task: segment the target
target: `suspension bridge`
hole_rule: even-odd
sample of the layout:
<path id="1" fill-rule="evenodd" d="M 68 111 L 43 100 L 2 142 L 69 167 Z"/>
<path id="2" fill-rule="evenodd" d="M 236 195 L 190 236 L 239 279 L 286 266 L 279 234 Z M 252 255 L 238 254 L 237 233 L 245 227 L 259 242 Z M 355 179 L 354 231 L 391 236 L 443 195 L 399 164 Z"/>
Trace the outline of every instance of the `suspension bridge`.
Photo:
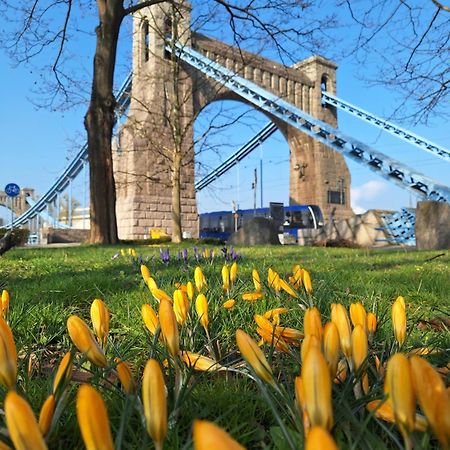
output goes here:
<path id="1" fill-rule="evenodd" d="M 417 171 L 343 132 L 337 125 L 337 108 L 439 158 L 450 161 L 450 151 L 340 98 L 335 93 L 335 64 L 320 57 L 312 57 L 289 68 L 247 52 L 236 52 L 233 47 L 204 36 L 189 32 L 189 24 L 180 22 L 184 29 L 183 39 L 173 42 L 158 34 L 143 39 L 141 33 L 163 29 L 166 19 L 163 8 L 153 12 L 144 12 L 135 18 L 137 32 L 134 38 L 133 69 L 116 94 L 118 123 L 122 124 L 118 130 L 119 149 L 115 152 L 114 159 L 117 180 L 119 233 L 122 227 L 122 238 L 141 237 L 150 226 L 167 226 L 171 200 L 167 190 L 161 191 L 161 179 L 149 172 L 149 167 L 162 164 L 136 131 L 142 122 L 152 134 L 167 140 L 167 125 L 161 120 L 149 121 L 150 115 L 158 117 L 155 111 L 162 108 L 165 114 L 170 110 L 170 99 L 166 81 L 154 75 L 167 69 L 171 58 L 176 57 L 181 63 L 186 76 L 177 89 L 193 91 L 189 106 L 184 105 L 191 117 L 210 102 L 227 98 L 238 99 L 265 113 L 271 120 L 246 143 L 205 176 L 193 183 L 193 161 L 183 172 L 183 216 L 187 217 L 184 227 L 196 230 L 196 213 L 195 194 L 208 186 L 245 158 L 277 130 L 282 131 L 291 148 L 291 165 L 290 197 L 293 202 L 317 204 L 325 211 L 333 188 L 324 184 L 325 177 L 344 180 L 350 180 L 344 159 L 330 158 L 330 154 L 343 156 L 368 168 L 381 177 L 410 192 L 419 199 L 450 202 L 450 188 Z M 59 202 L 63 192 L 71 192 L 71 185 L 88 164 L 87 146 L 85 144 L 48 190 L 38 200 L 34 200 L 31 192 L 24 197 L 28 205 L 7 227 L 29 226 L 36 218 L 61 228 L 71 227 L 72 201 L 68 201 L 68 223 L 60 223 L 58 207 L 53 218 L 49 213 L 49 206 Z M 386 228 L 390 231 L 393 241 L 409 243 L 414 242 L 414 211 L 403 210 L 385 218 Z M 341 217 L 348 217 L 351 213 L 348 188 L 346 195 L 336 206 Z M 301 162 L 308 168 L 303 180 L 292 176 L 293 167 Z M 141 173 L 130 174 L 130 166 Z M 147 156 L 142 160 L 142 150 L 146 150 Z"/>

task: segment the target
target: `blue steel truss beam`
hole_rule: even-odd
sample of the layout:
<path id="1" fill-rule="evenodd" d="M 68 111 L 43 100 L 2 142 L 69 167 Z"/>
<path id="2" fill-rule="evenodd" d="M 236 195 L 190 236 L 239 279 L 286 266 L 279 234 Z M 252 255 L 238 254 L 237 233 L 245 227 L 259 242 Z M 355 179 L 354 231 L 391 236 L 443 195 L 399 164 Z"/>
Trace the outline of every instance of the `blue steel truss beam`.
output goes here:
<path id="1" fill-rule="evenodd" d="M 402 128 L 392 123 L 362 109 L 327 92 L 322 91 L 322 101 L 327 104 L 334 106 L 386 131 L 395 136 L 402 139 L 411 144 L 415 145 L 423 150 L 430 151 L 433 155 L 438 156 L 449 162 L 450 162 L 450 150 L 444 148 L 432 142 Z"/>
<path id="2" fill-rule="evenodd" d="M 403 188 L 408 190 L 418 197 L 423 199 L 450 202 L 450 188 L 441 184 L 405 165 L 393 159 L 321 121 L 311 116 L 280 98 L 207 58 L 193 49 L 177 43 L 175 44 L 177 55 L 181 60 L 222 84 L 257 107 L 269 113 L 342 154 L 364 165 L 379 175 Z M 172 51 L 171 46 L 167 45 L 165 50 Z"/>
<path id="3" fill-rule="evenodd" d="M 45 209 L 47 204 L 52 202 L 58 194 L 64 191 L 74 178 L 80 173 L 84 166 L 88 161 L 88 151 L 86 142 L 67 167 L 43 196 L 36 202 L 30 203 L 29 199 L 26 200 L 31 206 L 28 210 L 13 221 L 13 227 L 26 224 L 29 220 L 37 215 L 41 215 Z M 119 117 L 125 114 L 130 102 L 131 89 L 132 83 L 132 73 L 130 72 L 115 96 L 117 104 L 116 113 Z M 11 227 L 9 223 L 6 227 Z"/>
<path id="4" fill-rule="evenodd" d="M 195 189 L 197 192 L 202 190 L 218 178 L 224 174 L 257 148 L 262 143 L 272 135 L 277 130 L 277 126 L 273 123 L 269 122 L 253 137 L 237 151 L 226 160 L 199 181 L 195 183 Z"/>

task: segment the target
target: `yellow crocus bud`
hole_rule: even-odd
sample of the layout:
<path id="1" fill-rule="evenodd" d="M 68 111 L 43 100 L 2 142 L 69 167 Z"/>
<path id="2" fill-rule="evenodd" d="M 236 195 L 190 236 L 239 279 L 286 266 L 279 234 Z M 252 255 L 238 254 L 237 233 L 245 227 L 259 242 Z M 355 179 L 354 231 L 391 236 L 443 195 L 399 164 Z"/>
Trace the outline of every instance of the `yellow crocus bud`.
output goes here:
<path id="1" fill-rule="evenodd" d="M 230 299 L 230 300 L 225 301 L 222 306 L 226 309 L 230 309 L 234 307 L 236 302 L 235 301 L 234 299 Z"/>
<path id="2" fill-rule="evenodd" d="M 305 269 L 302 269 L 302 282 L 306 292 L 307 292 L 308 295 L 312 295 L 313 291 L 311 279 L 309 272 Z"/>
<path id="3" fill-rule="evenodd" d="M 332 380 L 335 378 L 339 361 L 340 346 L 339 335 L 338 330 L 336 326 L 333 322 L 328 322 L 324 328 L 323 337 L 323 341 L 324 355 L 328 365 L 330 371 L 330 375 Z"/>
<path id="4" fill-rule="evenodd" d="M 406 336 L 406 309 L 405 302 L 403 297 L 399 296 L 393 304 L 392 309 L 392 318 L 394 334 L 399 346 L 400 346 L 404 343 Z"/>
<path id="5" fill-rule="evenodd" d="M 107 339 L 109 331 L 109 312 L 104 302 L 99 299 L 95 299 L 91 305 L 90 313 L 94 331 L 100 343 L 104 345 L 106 344 Z"/>
<path id="6" fill-rule="evenodd" d="M 233 262 L 230 269 L 230 278 L 231 284 L 234 284 L 236 282 L 237 278 L 238 266 L 237 262 Z"/>
<path id="7" fill-rule="evenodd" d="M 71 315 L 67 321 L 67 327 L 70 338 L 79 351 L 85 355 L 93 364 L 99 367 L 107 367 L 107 360 L 102 350 L 99 346 L 88 326 L 82 319 L 75 315 Z"/>
<path id="8" fill-rule="evenodd" d="M 315 348 L 319 348 L 320 350 L 321 343 L 317 336 L 313 334 L 309 334 L 311 335 L 306 335 L 304 339 L 303 340 L 301 347 L 301 359 L 304 364 L 307 355 L 310 349 L 314 347 Z"/>
<path id="9" fill-rule="evenodd" d="M 408 434 L 414 430 L 415 416 L 415 397 L 411 373 L 410 364 L 406 356 L 400 353 L 396 353 L 388 360 L 386 372 L 385 384 L 384 388 L 386 394 L 388 394 L 388 401 L 391 403 L 397 425 L 405 438 Z"/>
<path id="10" fill-rule="evenodd" d="M 189 367 L 195 370 L 200 371 L 214 371 L 218 370 L 222 368 L 222 366 L 214 360 L 210 358 L 192 352 L 186 351 L 181 351 L 181 357 L 185 364 Z"/>
<path id="11" fill-rule="evenodd" d="M 284 279 L 280 278 L 279 281 L 280 288 L 290 295 L 291 297 L 295 298 L 299 298 L 299 296 L 297 292 L 287 283 Z"/>
<path id="12" fill-rule="evenodd" d="M 254 285 L 256 293 L 257 292 L 261 291 L 261 283 L 259 274 L 257 270 L 253 268 L 252 273 L 252 278 Z"/>
<path id="13" fill-rule="evenodd" d="M 191 301 L 192 301 L 194 297 L 195 293 L 194 286 L 192 282 L 190 281 L 189 280 L 186 286 L 186 291 L 190 302 Z"/>
<path id="14" fill-rule="evenodd" d="M 40 411 L 39 420 L 39 427 L 43 436 L 47 434 L 50 429 L 54 413 L 55 407 L 55 398 L 52 393 L 44 402 Z"/>
<path id="15" fill-rule="evenodd" d="M 28 402 L 14 391 L 10 390 L 6 396 L 4 406 L 6 423 L 10 436 L 15 448 L 19 450 L 46 450 L 47 446 L 38 425 L 33 412 Z"/>
<path id="16" fill-rule="evenodd" d="M 352 351 L 352 356 L 354 368 L 355 373 L 359 369 L 365 360 L 366 360 L 368 352 L 368 346 L 367 335 L 365 331 L 361 325 L 357 324 L 353 330 L 351 335 Z"/>
<path id="17" fill-rule="evenodd" d="M 166 388 L 163 374 L 159 363 L 154 359 L 150 359 L 146 364 L 144 371 L 142 385 L 142 397 L 147 431 L 153 440 L 155 445 L 156 449 L 162 449 L 167 432 L 167 409 Z"/>
<path id="18" fill-rule="evenodd" d="M 171 303 L 172 303 L 172 299 L 166 292 L 161 289 L 157 288 L 155 288 L 151 290 L 151 292 L 153 296 L 157 301 L 159 303 L 163 299 Z"/>
<path id="19" fill-rule="evenodd" d="M 433 367 L 424 359 L 418 356 L 412 356 L 410 360 L 411 372 L 415 391 L 421 408 L 440 443 L 443 448 L 450 448 L 450 428 L 449 424 L 450 418 L 450 397 L 447 392 L 443 381 L 441 377 Z M 444 416 L 447 416 L 447 425 L 443 427 L 444 423 Z"/>
<path id="20" fill-rule="evenodd" d="M 113 450 L 114 446 L 109 423 L 108 414 L 103 400 L 100 394 L 94 388 L 87 384 L 82 384 L 78 391 L 76 401 L 76 408 L 78 423 L 85 446 L 87 450 Z"/>
<path id="21" fill-rule="evenodd" d="M 146 282 L 148 287 L 151 293 L 154 289 L 158 289 L 158 287 L 156 281 L 150 276 Z"/>
<path id="22" fill-rule="evenodd" d="M 333 450 L 339 450 L 334 440 L 328 431 L 324 428 L 320 426 L 313 426 L 310 430 L 308 434 L 306 439 L 305 450 L 316 450 L 320 449 Z"/>
<path id="23" fill-rule="evenodd" d="M 196 287 L 198 292 L 201 292 L 206 286 L 206 280 L 203 273 L 201 267 L 197 266 L 194 271 L 194 279 Z"/>
<path id="24" fill-rule="evenodd" d="M 1 301 L 1 315 L 3 318 L 7 315 L 9 308 L 10 300 L 10 296 L 8 291 L 6 290 L 2 290 Z"/>
<path id="25" fill-rule="evenodd" d="M 120 358 L 116 357 L 115 359 L 117 374 L 124 391 L 129 394 L 134 394 L 136 386 L 133 378 L 131 370 L 127 363 L 121 360 Z"/>
<path id="26" fill-rule="evenodd" d="M 178 355 L 179 351 L 179 336 L 176 318 L 173 308 L 171 303 L 163 299 L 160 303 L 159 312 L 159 316 L 161 331 L 165 339 L 165 343 L 167 348 L 169 352 L 174 358 Z"/>
<path id="27" fill-rule="evenodd" d="M 195 305 L 197 314 L 199 318 L 199 320 L 202 326 L 206 329 L 207 329 L 209 324 L 208 309 L 208 302 L 205 295 L 203 294 L 199 294 L 196 299 Z"/>
<path id="28" fill-rule="evenodd" d="M 145 283 L 148 283 L 149 278 L 151 278 L 151 276 L 150 271 L 146 265 L 142 264 L 141 263 L 140 268 L 141 274 L 143 279 Z"/>
<path id="29" fill-rule="evenodd" d="M 272 371 L 263 353 L 260 349 L 255 341 L 246 333 L 239 328 L 236 332 L 236 340 L 239 350 L 243 357 L 252 368 L 260 379 L 270 384 L 274 384 Z"/>
<path id="30" fill-rule="evenodd" d="M 256 330 L 261 337 L 263 341 L 272 346 L 272 345 L 278 350 L 286 353 L 289 352 L 289 348 L 287 344 L 283 338 L 279 335 L 267 330 L 268 329 L 258 327 Z"/>
<path id="31" fill-rule="evenodd" d="M 15 386 L 17 374 L 17 354 L 14 339 L 10 328 L 4 319 L 0 317 L 0 383 L 7 387 L 8 389 L 12 389 Z"/>
<path id="32" fill-rule="evenodd" d="M 332 404 L 331 395 L 331 380 L 328 366 L 322 353 L 318 347 L 311 347 L 307 353 L 302 369 L 302 380 L 304 388 L 304 392 L 305 406 L 312 426 L 320 426 L 330 430 L 333 424 Z"/>
<path id="33" fill-rule="evenodd" d="M 312 334 L 316 335 L 320 342 L 322 339 L 323 331 L 320 313 L 317 307 L 312 307 L 307 309 L 304 316 L 304 332 L 305 336 Z"/>
<path id="34" fill-rule="evenodd" d="M 367 315 L 366 319 L 367 321 L 367 330 L 370 335 L 372 335 L 375 333 L 377 326 L 377 318 L 375 314 L 371 312 L 370 311 Z"/>
<path id="35" fill-rule="evenodd" d="M 148 304 L 144 304 L 141 308 L 141 315 L 145 325 L 149 332 L 153 335 L 155 334 L 157 329 L 159 325 L 159 322 L 157 314 L 152 307 Z"/>
<path id="36" fill-rule="evenodd" d="M 341 304 L 331 304 L 331 320 L 336 326 L 338 330 L 339 334 L 341 348 L 344 354 L 347 358 L 351 358 L 351 328 L 350 323 L 347 312 L 346 308 Z"/>
<path id="37" fill-rule="evenodd" d="M 352 323 L 355 328 L 358 324 L 365 330 L 363 331 L 367 331 L 367 317 L 366 311 L 364 307 L 361 302 L 356 302 L 358 303 L 352 303 L 350 306 L 350 318 Z"/>
<path id="38" fill-rule="evenodd" d="M 196 419 L 193 425 L 193 432 L 194 450 L 246 450 L 242 446 L 233 439 L 223 430 L 212 422 Z"/>
<path id="39" fill-rule="evenodd" d="M 73 367 L 72 360 L 72 356 L 71 352 L 67 352 L 62 359 L 56 372 L 55 377 L 53 383 L 53 394 L 55 394 L 60 387 L 67 383 L 71 379 L 72 375 Z"/>
<path id="40" fill-rule="evenodd" d="M 223 290 L 226 292 L 228 292 L 230 288 L 230 275 L 229 270 L 227 265 L 224 265 L 221 272 L 223 285 Z"/>
<path id="41" fill-rule="evenodd" d="M 174 291 L 173 298 L 173 307 L 177 321 L 180 325 L 184 324 L 187 318 L 189 307 L 188 299 L 185 293 L 182 290 L 178 289 Z"/>
<path id="42" fill-rule="evenodd" d="M 263 298 L 263 293 L 261 292 L 248 292 L 242 294 L 242 299 L 246 301 L 253 302 Z"/>
<path id="43" fill-rule="evenodd" d="M 334 378 L 333 383 L 338 384 L 344 383 L 347 377 L 348 371 L 348 365 L 346 360 L 345 359 L 341 359 L 338 363 L 335 380 Z"/>

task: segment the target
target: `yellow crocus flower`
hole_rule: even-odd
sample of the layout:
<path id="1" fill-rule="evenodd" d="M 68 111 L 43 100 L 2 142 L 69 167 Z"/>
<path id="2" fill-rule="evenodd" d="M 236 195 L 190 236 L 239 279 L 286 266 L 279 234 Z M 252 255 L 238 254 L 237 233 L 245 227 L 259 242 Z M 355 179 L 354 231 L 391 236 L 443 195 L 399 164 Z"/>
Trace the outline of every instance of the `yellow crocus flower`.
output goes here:
<path id="1" fill-rule="evenodd" d="M 396 353 L 388 360 L 386 372 L 385 384 L 384 388 L 386 394 L 388 394 L 388 400 L 392 406 L 396 422 L 405 440 L 408 434 L 414 430 L 416 404 L 410 365 L 409 361 L 406 356 L 400 353 Z"/>
<path id="2" fill-rule="evenodd" d="M 156 281 L 150 276 L 146 282 L 148 287 L 151 293 L 154 289 L 158 289 L 158 287 Z"/>
<path id="3" fill-rule="evenodd" d="M 17 374 L 17 354 L 14 339 L 10 328 L 4 319 L 0 317 L 0 383 L 10 389 L 11 389 L 15 386 Z"/>
<path id="4" fill-rule="evenodd" d="M 1 310 L 1 315 L 3 318 L 7 315 L 9 308 L 10 300 L 10 296 L 8 291 L 6 290 L 2 290 L 1 301 L 1 307 L 0 312 Z"/>
<path id="5" fill-rule="evenodd" d="M 201 268 L 197 266 L 194 271 L 194 279 L 196 287 L 198 292 L 201 292 L 206 286 L 206 280 Z"/>
<path id="6" fill-rule="evenodd" d="M 421 408 L 443 448 L 450 448 L 450 429 L 449 425 L 450 415 L 450 397 L 447 392 L 445 385 L 441 377 L 433 367 L 433 366 L 424 359 L 418 356 L 412 356 L 410 360 L 412 379 L 416 394 Z M 446 426 L 442 426 L 446 423 L 444 421 L 444 416 L 448 417 Z"/>
<path id="7" fill-rule="evenodd" d="M 140 266 L 140 271 L 143 279 L 145 283 L 148 283 L 149 278 L 151 278 L 151 276 L 150 271 L 146 265 L 142 264 Z"/>
<path id="8" fill-rule="evenodd" d="M 323 331 L 320 313 L 316 306 L 311 308 L 308 308 L 305 312 L 303 324 L 304 324 L 304 332 L 305 336 L 312 334 L 316 335 L 320 342 L 322 339 Z"/>
<path id="9" fill-rule="evenodd" d="M 236 340 L 239 350 L 243 357 L 252 368 L 260 379 L 270 384 L 274 384 L 272 371 L 263 353 L 260 349 L 255 341 L 246 333 L 239 328 L 236 332 Z"/>
<path id="10" fill-rule="evenodd" d="M 338 330 L 339 334 L 341 348 L 344 354 L 347 358 L 351 358 L 351 328 L 350 323 L 347 312 L 346 308 L 341 304 L 331 304 L 331 320 L 336 326 Z"/>
<path id="11" fill-rule="evenodd" d="M 321 343 L 319 339 L 316 335 L 312 334 L 305 336 L 301 345 L 301 359 L 303 363 L 305 362 L 307 355 L 309 352 L 311 348 L 316 348 L 320 349 Z"/>
<path id="12" fill-rule="evenodd" d="M 302 285 L 302 275 L 303 269 L 298 265 L 294 265 L 292 270 L 293 276 L 293 284 L 298 290 Z"/>
<path id="13" fill-rule="evenodd" d="M 367 316 L 366 311 L 364 307 L 361 302 L 356 302 L 358 303 L 352 303 L 350 306 L 350 318 L 352 323 L 355 328 L 357 326 L 355 325 L 359 325 L 365 330 L 363 331 L 367 331 Z"/>
<path id="14" fill-rule="evenodd" d="M 335 378 L 339 361 L 340 346 L 339 335 L 338 330 L 336 326 L 333 322 L 327 322 L 324 328 L 323 336 L 323 340 L 324 356 L 327 362 L 330 372 L 331 379 Z"/>
<path id="15" fill-rule="evenodd" d="M 215 371 L 220 369 L 223 367 L 219 363 L 212 359 L 193 352 L 187 351 L 181 351 L 181 357 L 185 364 L 189 367 L 195 370 L 200 371 Z"/>
<path id="16" fill-rule="evenodd" d="M 321 449 L 325 450 L 339 450 L 333 438 L 329 432 L 324 428 L 320 426 L 313 426 L 310 430 L 308 434 L 306 439 L 305 450 L 317 450 Z"/>
<path id="17" fill-rule="evenodd" d="M 173 304 L 163 298 L 160 303 L 159 312 L 159 316 L 161 331 L 165 339 L 165 343 L 167 348 L 169 352 L 174 358 L 178 355 L 179 351 L 179 336 L 176 318 L 172 305 Z"/>
<path id="18" fill-rule="evenodd" d="M 155 288 L 151 290 L 151 293 L 158 303 L 162 301 L 163 299 L 171 303 L 172 303 L 173 300 L 172 299 L 164 290 L 157 288 Z"/>
<path id="19" fill-rule="evenodd" d="M 104 302 L 100 299 L 96 299 L 92 302 L 90 311 L 93 328 L 96 335 L 100 343 L 104 345 L 106 344 L 107 339 L 109 331 L 109 312 Z"/>
<path id="20" fill-rule="evenodd" d="M 278 273 L 271 268 L 269 268 L 268 271 L 268 281 L 269 287 L 275 289 L 276 292 L 279 292 L 281 288 L 280 283 L 280 277 Z"/>
<path id="21" fill-rule="evenodd" d="M 370 335 L 372 335 L 375 333 L 377 326 L 377 318 L 375 314 L 371 312 L 370 311 L 367 315 L 366 319 L 367 321 L 367 330 Z"/>
<path id="22" fill-rule="evenodd" d="M 136 386 L 133 378 L 131 370 L 127 363 L 121 360 L 120 358 L 116 357 L 115 359 L 117 374 L 124 391 L 129 394 L 134 394 Z"/>
<path id="23" fill-rule="evenodd" d="M 275 317 L 285 313 L 289 312 L 289 309 L 287 308 L 282 307 L 280 308 L 276 308 L 269 310 L 264 313 L 264 317 L 270 320 L 274 319 Z"/>
<path id="24" fill-rule="evenodd" d="M 256 293 L 257 292 L 261 291 L 261 283 L 259 274 L 257 270 L 253 268 L 252 273 L 252 278 L 254 285 Z"/>
<path id="25" fill-rule="evenodd" d="M 16 450 L 46 450 L 47 446 L 45 442 L 33 412 L 28 402 L 14 391 L 12 390 L 7 393 L 4 405 L 6 424 L 12 441 Z"/>
<path id="26" fill-rule="evenodd" d="M 72 377 L 73 366 L 72 361 L 72 356 L 71 352 L 67 352 L 62 359 L 59 365 L 54 378 L 53 385 L 53 394 L 57 393 L 58 388 L 68 382 Z"/>
<path id="27" fill-rule="evenodd" d="M 193 432 L 194 450 L 244 450 L 246 449 L 233 439 L 222 429 L 213 423 L 205 420 L 201 420 L 195 419 L 193 426 Z"/>
<path id="28" fill-rule="evenodd" d="M 107 367 L 107 360 L 102 350 L 99 346 L 88 326 L 82 319 L 75 315 L 71 315 L 67 321 L 67 327 L 70 338 L 79 351 L 85 355 L 93 364 L 99 367 Z"/>
<path id="29" fill-rule="evenodd" d="M 333 419 L 331 393 L 331 382 L 330 373 L 325 359 L 319 348 L 315 347 L 311 347 L 307 353 L 304 362 L 301 375 L 304 389 L 304 396 L 305 406 L 312 426 L 320 426 L 330 430 L 333 424 Z M 313 334 L 309 337 L 315 337 Z"/>
<path id="30" fill-rule="evenodd" d="M 400 346 L 404 343 L 406 336 L 406 309 L 405 302 L 403 297 L 399 296 L 393 304 L 392 309 L 392 318 L 394 334 L 399 346 Z"/>
<path id="31" fill-rule="evenodd" d="M 299 296 L 298 294 L 285 280 L 281 278 L 279 278 L 279 284 L 280 288 L 290 295 L 291 297 L 295 298 L 299 298 Z"/>
<path id="32" fill-rule="evenodd" d="M 223 285 L 223 290 L 226 292 L 228 292 L 230 288 L 230 275 L 229 270 L 227 265 L 224 265 L 221 272 Z"/>
<path id="33" fill-rule="evenodd" d="M 313 291 L 312 283 L 311 278 L 309 273 L 306 269 L 302 269 L 302 282 L 306 292 L 307 292 L 308 295 L 312 295 Z"/>
<path id="34" fill-rule="evenodd" d="M 230 300 L 225 301 L 222 306 L 226 309 L 230 309 L 234 307 L 236 302 L 235 301 L 234 299 L 230 299 Z"/>
<path id="35" fill-rule="evenodd" d="M 243 300 L 253 302 L 262 298 L 263 298 L 263 293 L 261 292 L 248 292 L 242 294 L 242 298 Z"/>
<path id="36" fill-rule="evenodd" d="M 289 352 L 289 348 L 287 344 L 284 339 L 280 336 L 264 328 L 259 327 L 255 330 L 261 337 L 263 341 L 270 345 L 272 345 L 278 350 L 287 353 Z"/>
<path id="37" fill-rule="evenodd" d="M 192 282 L 190 281 L 189 280 L 186 286 L 186 290 L 189 300 L 192 301 L 194 297 L 195 293 L 194 286 Z"/>
<path id="38" fill-rule="evenodd" d="M 113 450 L 114 446 L 109 423 L 108 414 L 103 400 L 100 394 L 94 388 L 87 384 L 82 384 L 78 391 L 76 401 L 76 408 L 78 423 L 85 446 L 87 450 Z"/>
<path id="39" fill-rule="evenodd" d="M 205 295 L 203 294 L 199 294 L 196 299 L 195 305 L 197 314 L 199 318 L 199 320 L 202 326 L 206 329 L 207 329 L 209 324 L 208 309 L 208 302 Z"/>
<path id="40" fill-rule="evenodd" d="M 361 366 L 367 357 L 368 351 L 368 346 L 367 335 L 365 331 L 361 325 L 357 324 L 353 330 L 351 335 L 352 351 L 352 358 L 355 372 L 358 371 Z"/>
<path id="41" fill-rule="evenodd" d="M 167 433 L 167 409 L 166 388 L 163 374 L 159 363 L 154 358 L 147 361 L 144 371 L 142 385 L 142 397 L 147 430 L 154 442 L 156 449 L 161 450 Z"/>
<path id="42" fill-rule="evenodd" d="M 50 428 L 52 421 L 55 408 L 55 398 L 52 393 L 45 401 L 42 406 L 40 411 L 39 420 L 39 427 L 43 436 L 47 434 Z"/>
<path id="43" fill-rule="evenodd" d="M 144 304 L 141 308 L 141 315 L 145 325 L 149 332 L 153 335 L 155 334 L 157 329 L 159 325 L 159 320 L 157 314 L 153 308 L 148 304 Z"/>
<path id="44" fill-rule="evenodd" d="M 231 284 L 234 284 L 236 282 L 237 278 L 238 266 L 237 262 L 233 262 L 230 269 L 230 280 Z"/>
<path id="45" fill-rule="evenodd" d="M 180 325 L 184 324 L 187 318 L 189 307 L 188 299 L 187 298 L 186 293 L 179 289 L 174 291 L 173 298 L 173 307 L 177 321 Z"/>

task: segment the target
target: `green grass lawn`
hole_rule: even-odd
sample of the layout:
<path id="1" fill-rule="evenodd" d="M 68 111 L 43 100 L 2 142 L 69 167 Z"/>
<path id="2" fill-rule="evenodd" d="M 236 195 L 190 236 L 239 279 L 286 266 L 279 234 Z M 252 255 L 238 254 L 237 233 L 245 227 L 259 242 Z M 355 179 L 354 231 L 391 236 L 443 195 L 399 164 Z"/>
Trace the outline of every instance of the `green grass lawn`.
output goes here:
<path id="1" fill-rule="evenodd" d="M 209 340 L 198 322 L 194 307 L 187 323 L 180 328 L 181 349 L 219 358 L 222 365 L 236 370 L 227 372 L 195 372 L 184 369 L 182 393 L 175 399 L 173 392 L 173 363 L 166 370 L 170 420 L 165 449 L 192 448 L 191 426 L 194 418 L 213 420 L 249 449 L 288 449 L 288 435 L 298 448 L 304 448 L 300 415 L 291 414 L 294 395 L 293 381 L 300 371 L 300 350 L 294 347 L 290 354 L 279 353 L 267 345 L 262 347 L 284 392 L 284 398 L 249 377 L 236 348 L 235 330 L 241 328 L 259 341 L 253 316 L 277 307 L 288 307 L 290 312 L 281 318 L 282 325 L 303 330 L 303 305 L 312 302 L 320 310 L 323 324 L 330 319 L 330 304 L 362 302 L 367 311 L 374 311 L 378 318 L 378 328 L 370 347 L 367 365 L 371 388 L 367 397 L 358 400 L 353 397 L 351 376 L 343 385 L 333 387 L 334 422 L 333 435 L 341 448 L 402 448 L 401 437 L 395 426 L 375 419 L 364 408 L 367 401 L 382 396 L 382 383 L 374 370 L 372 355 L 377 354 L 383 363 L 396 348 L 391 323 L 391 305 L 398 295 L 404 296 L 407 305 L 408 337 L 401 351 L 425 346 L 439 350 L 426 358 L 436 366 L 444 366 L 449 362 L 450 330 L 427 327 L 423 320 L 450 317 L 450 256 L 441 252 L 287 247 L 239 248 L 238 278 L 229 295 L 237 301 L 234 309 L 226 310 L 221 306 L 227 298 L 222 289 L 221 269 L 224 262 L 220 247 L 212 247 L 216 255 L 213 260 L 194 260 L 191 244 L 170 247 L 171 260 L 167 263 L 160 261 L 159 246 L 135 246 L 136 254 L 145 261 L 159 287 L 172 295 L 177 283 L 193 282 L 195 265 L 200 265 L 208 282 L 206 293 L 209 305 Z M 28 398 L 36 414 L 51 391 L 52 377 L 63 354 L 73 347 L 66 329 L 66 319 L 72 314 L 78 315 L 90 325 L 90 306 L 95 297 L 104 300 L 111 314 L 110 331 L 106 354 L 111 363 L 117 356 L 128 362 L 139 385 L 145 363 L 151 356 L 162 362 L 169 357 L 164 347 L 145 330 L 140 311 L 141 305 L 148 302 L 157 310 L 158 306 L 141 276 L 138 258 L 122 255 L 112 259 L 121 247 L 82 246 L 67 248 L 13 249 L 0 258 L 0 291 L 7 288 L 11 297 L 9 320 L 19 355 L 18 391 Z M 98 388 L 106 402 L 113 434 L 122 449 L 153 448 L 142 421 L 138 401 L 123 394 L 112 369 L 100 370 L 81 360 L 75 379 L 84 371 L 92 371 L 91 383 Z M 76 381 L 71 383 L 63 412 L 48 437 L 49 448 L 83 448 L 75 414 Z M 270 266 L 286 281 L 295 263 L 310 271 L 314 290 L 311 300 L 302 290 L 298 300 L 283 292 L 277 293 L 267 286 L 267 271 Z M 264 298 L 253 303 L 243 301 L 241 295 L 254 289 L 251 274 L 253 268 L 258 269 L 263 285 Z M 437 445 L 429 433 L 414 433 L 415 448 L 430 448 Z M 188 248 L 189 258 L 187 263 L 175 257 L 181 248 Z M 2 404 L 6 391 L 1 387 Z"/>

